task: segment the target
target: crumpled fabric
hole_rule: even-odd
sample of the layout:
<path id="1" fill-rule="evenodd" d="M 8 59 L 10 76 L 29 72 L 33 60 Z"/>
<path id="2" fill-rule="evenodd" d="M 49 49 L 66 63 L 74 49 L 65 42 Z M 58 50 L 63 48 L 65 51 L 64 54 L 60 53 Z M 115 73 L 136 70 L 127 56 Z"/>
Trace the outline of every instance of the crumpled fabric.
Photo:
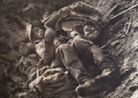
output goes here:
<path id="1" fill-rule="evenodd" d="M 76 94 L 74 90 L 76 88 L 77 84 L 77 83 L 71 76 L 66 69 L 61 67 L 56 67 L 58 68 L 49 68 L 46 70 L 45 71 L 41 76 L 37 78 L 32 82 L 29 85 L 30 88 L 35 88 L 35 87 L 39 89 L 39 90 L 43 95 L 44 96 L 47 98 L 61 98 L 58 96 L 65 95 L 63 94 L 68 92 L 68 91 L 72 92 L 73 96 L 74 95 Z M 53 96 L 55 97 L 52 97 Z"/>

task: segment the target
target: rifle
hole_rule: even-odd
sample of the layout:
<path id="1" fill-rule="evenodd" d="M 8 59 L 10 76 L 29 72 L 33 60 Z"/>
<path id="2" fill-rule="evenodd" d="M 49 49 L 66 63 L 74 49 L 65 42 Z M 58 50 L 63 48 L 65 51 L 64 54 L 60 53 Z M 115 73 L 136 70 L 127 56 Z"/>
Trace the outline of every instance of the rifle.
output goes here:
<path id="1" fill-rule="evenodd" d="M 38 63 L 36 65 L 37 71 L 35 72 L 37 72 L 36 76 L 38 79 L 39 75 L 39 66 L 41 65 L 42 61 L 42 59 L 39 59 Z"/>

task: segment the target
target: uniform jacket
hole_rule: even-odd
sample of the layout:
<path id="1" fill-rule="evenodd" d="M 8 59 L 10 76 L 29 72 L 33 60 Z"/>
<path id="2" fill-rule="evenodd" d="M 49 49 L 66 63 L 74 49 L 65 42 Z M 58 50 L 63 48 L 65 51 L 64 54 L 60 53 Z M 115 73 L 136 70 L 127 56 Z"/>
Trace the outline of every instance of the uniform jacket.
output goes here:
<path id="1" fill-rule="evenodd" d="M 101 15 L 99 11 L 97 10 L 96 9 L 96 8 L 83 2 L 76 2 L 66 7 L 64 7 L 59 10 L 52 13 L 44 22 L 44 23 L 46 27 L 50 27 L 56 30 L 57 31 L 61 29 L 61 25 L 59 25 L 63 23 L 62 22 L 74 20 L 77 22 L 75 24 L 74 22 L 74 27 L 79 24 L 82 23 L 80 24 L 85 24 L 90 23 L 92 25 L 99 31 L 101 30 Z M 79 22 L 77 21 L 78 19 L 79 21 Z"/>

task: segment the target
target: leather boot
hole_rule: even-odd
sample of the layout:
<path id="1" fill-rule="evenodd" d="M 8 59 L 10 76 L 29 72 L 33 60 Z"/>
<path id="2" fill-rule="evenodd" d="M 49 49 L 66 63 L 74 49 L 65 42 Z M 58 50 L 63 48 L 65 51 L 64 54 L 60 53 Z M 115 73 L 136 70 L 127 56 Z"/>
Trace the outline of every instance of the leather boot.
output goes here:
<path id="1" fill-rule="evenodd" d="M 85 81 L 85 83 L 83 84 L 78 86 L 75 90 L 78 95 L 83 96 L 93 95 L 98 94 L 103 91 L 105 91 L 108 86 L 108 85 L 103 84 L 105 83 L 99 83 L 97 82 L 93 79 Z"/>
<path id="2" fill-rule="evenodd" d="M 118 70 L 114 68 L 109 68 L 111 67 L 104 69 L 101 75 L 99 75 L 93 79 L 89 80 L 86 80 L 84 83 L 84 84 L 78 86 L 75 91 L 76 91 L 77 94 L 81 96 L 92 95 L 97 94 L 103 91 L 106 91 L 113 88 L 114 85 L 113 85 L 117 79 L 120 75 L 120 74 L 119 70 Z"/>

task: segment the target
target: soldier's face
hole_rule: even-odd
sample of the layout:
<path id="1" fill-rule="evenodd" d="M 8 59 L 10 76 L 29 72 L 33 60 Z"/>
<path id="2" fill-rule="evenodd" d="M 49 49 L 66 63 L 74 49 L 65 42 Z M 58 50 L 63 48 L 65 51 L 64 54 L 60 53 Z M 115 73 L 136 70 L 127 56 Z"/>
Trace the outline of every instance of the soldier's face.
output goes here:
<path id="1" fill-rule="evenodd" d="M 34 27 L 32 30 L 33 34 L 34 37 L 38 39 L 40 39 L 44 38 L 44 30 L 38 27 Z"/>
<path id="2" fill-rule="evenodd" d="M 98 32 L 94 27 L 87 25 L 86 26 L 85 25 L 83 29 L 84 35 L 89 36 L 94 33 L 98 33 Z"/>
<path id="3" fill-rule="evenodd" d="M 97 31 L 94 27 L 87 25 L 85 27 L 84 25 L 83 31 L 85 36 L 89 38 L 91 40 L 98 38 L 99 34 L 100 34 L 99 31 Z"/>

